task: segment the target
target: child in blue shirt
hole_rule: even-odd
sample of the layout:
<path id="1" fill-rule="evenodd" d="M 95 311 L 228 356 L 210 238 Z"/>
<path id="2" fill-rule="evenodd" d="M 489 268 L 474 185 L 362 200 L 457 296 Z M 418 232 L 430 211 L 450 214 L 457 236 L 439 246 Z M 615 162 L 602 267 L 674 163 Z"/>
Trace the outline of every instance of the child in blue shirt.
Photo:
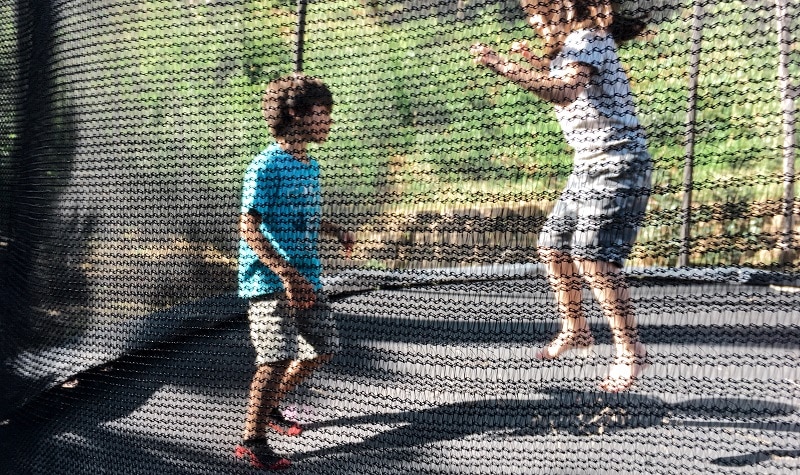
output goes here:
<path id="1" fill-rule="evenodd" d="M 322 200 L 319 163 L 306 152 L 308 143 L 322 143 L 327 139 L 331 125 L 332 96 L 326 85 L 318 79 L 296 74 L 271 82 L 263 97 L 262 112 L 276 141 L 256 156 L 246 171 L 243 182 L 240 220 L 239 271 L 239 295 L 249 300 L 248 316 L 252 341 L 256 351 L 256 370 L 251 383 L 242 444 L 236 447 L 236 456 L 248 460 L 254 467 L 277 470 L 290 466 L 288 459 L 275 455 L 267 445 L 266 436 L 268 428 L 286 435 L 300 435 L 302 427 L 284 418 L 279 407 L 286 394 L 312 374 L 314 370 L 332 358 L 338 346 L 338 335 L 329 307 L 322 293 L 321 266 L 318 243 L 320 233 L 333 234 L 349 250 L 353 243 L 353 235 L 340 227 L 321 218 Z"/>

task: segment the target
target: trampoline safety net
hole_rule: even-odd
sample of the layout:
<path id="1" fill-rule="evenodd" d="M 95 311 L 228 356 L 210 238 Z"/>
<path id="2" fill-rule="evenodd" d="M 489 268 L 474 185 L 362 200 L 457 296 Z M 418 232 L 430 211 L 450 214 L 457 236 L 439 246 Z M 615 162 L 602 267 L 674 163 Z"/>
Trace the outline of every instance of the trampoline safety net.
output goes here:
<path id="1" fill-rule="evenodd" d="M 796 104 L 800 81 L 800 4 L 790 0 L 0 0 L 0 474 L 239 474 L 277 470 L 308 474 L 597 474 L 797 473 L 800 468 L 800 222 L 796 192 Z"/>

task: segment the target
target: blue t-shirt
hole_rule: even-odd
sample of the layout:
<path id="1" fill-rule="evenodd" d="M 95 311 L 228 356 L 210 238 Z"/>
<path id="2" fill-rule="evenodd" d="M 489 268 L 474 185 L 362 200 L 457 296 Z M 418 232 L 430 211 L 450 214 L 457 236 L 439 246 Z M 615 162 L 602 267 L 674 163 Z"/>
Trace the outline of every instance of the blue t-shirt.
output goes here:
<path id="1" fill-rule="evenodd" d="M 272 144 L 258 155 L 249 166 L 243 179 L 241 213 L 257 213 L 261 218 L 260 230 L 276 251 L 294 267 L 319 291 L 322 287 L 321 278 L 321 264 L 318 247 L 322 203 L 318 162 L 310 158 L 308 164 L 302 163 L 280 148 L 278 144 Z M 257 255 L 242 237 L 239 246 L 239 295 L 243 298 L 251 298 L 285 290 L 277 275 L 259 260 Z"/>

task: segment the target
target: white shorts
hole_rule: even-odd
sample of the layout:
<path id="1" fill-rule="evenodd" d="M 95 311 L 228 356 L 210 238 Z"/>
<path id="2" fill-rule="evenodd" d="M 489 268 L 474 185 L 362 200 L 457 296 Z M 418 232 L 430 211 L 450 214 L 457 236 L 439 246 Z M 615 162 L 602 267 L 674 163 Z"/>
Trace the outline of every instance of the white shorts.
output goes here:
<path id="1" fill-rule="evenodd" d="M 256 366 L 283 361 L 312 359 L 320 355 L 333 354 L 338 350 L 339 339 L 337 330 L 330 306 L 324 296 L 318 295 L 314 306 L 306 310 L 298 310 L 290 308 L 284 294 L 280 293 L 250 300 L 248 316 L 251 337 L 256 353 Z"/>

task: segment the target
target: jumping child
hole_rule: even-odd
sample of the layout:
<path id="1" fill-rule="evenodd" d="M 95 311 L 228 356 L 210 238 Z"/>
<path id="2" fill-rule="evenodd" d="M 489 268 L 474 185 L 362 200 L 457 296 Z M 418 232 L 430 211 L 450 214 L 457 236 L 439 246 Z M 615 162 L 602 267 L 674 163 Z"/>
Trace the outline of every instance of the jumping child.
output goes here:
<path id="1" fill-rule="evenodd" d="M 307 144 L 325 142 L 330 131 L 333 100 L 328 87 L 317 79 L 298 74 L 272 81 L 267 88 L 262 100 L 262 112 L 276 141 L 255 157 L 244 175 L 240 221 L 239 270 L 239 296 L 249 299 L 248 316 L 252 341 L 256 351 L 256 370 L 251 383 L 242 443 L 236 447 L 235 454 L 259 468 L 275 470 L 287 468 L 291 461 L 275 454 L 267 445 L 266 435 L 269 429 L 288 435 L 299 435 L 303 427 L 284 418 L 279 407 L 286 394 L 311 375 L 313 371 L 331 359 L 338 346 L 338 335 L 329 307 L 322 294 L 321 269 L 318 242 L 319 232 L 335 235 L 348 250 L 353 245 L 353 235 L 336 225 L 321 219 L 321 197 L 318 162 L 307 154 Z"/>
<path id="2" fill-rule="evenodd" d="M 565 187 L 539 236 L 539 255 L 546 267 L 562 321 L 561 332 L 536 355 L 539 360 L 552 360 L 571 350 L 589 349 L 594 341 L 581 305 L 582 281 L 587 281 L 608 320 L 612 331 L 616 355 L 608 375 L 600 385 L 602 391 L 615 392 L 627 391 L 647 366 L 646 347 L 640 342 L 628 286 L 621 272 L 624 259 L 628 257 L 646 208 L 651 186 L 651 160 L 646 147 L 645 134 L 638 121 L 628 80 L 617 54 L 617 45 L 640 35 L 646 26 L 646 21 L 615 16 L 610 0 L 521 0 L 531 25 L 544 41 L 543 56 L 533 55 L 525 41 L 513 43 L 511 50 L 528 62 L 528 68 L 504 58 L 486 46 L 477 44 L 470 49 L 476 61 L 554 105 L 557 118 L 568 143 L 574 150 L 574 165 Z"/>

